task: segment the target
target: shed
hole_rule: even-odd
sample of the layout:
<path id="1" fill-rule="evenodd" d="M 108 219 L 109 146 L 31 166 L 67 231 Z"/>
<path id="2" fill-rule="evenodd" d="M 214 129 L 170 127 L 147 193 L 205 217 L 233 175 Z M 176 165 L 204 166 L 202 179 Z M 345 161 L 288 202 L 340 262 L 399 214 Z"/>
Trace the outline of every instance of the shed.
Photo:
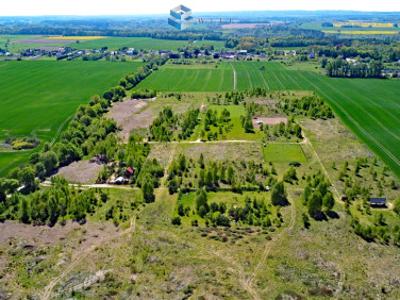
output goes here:
<path id="1" fill-rule="evenodd" d="M 370 206 L 375 207 L 386 207 L 386 198 L 369 198 L 369 200 Z"/>

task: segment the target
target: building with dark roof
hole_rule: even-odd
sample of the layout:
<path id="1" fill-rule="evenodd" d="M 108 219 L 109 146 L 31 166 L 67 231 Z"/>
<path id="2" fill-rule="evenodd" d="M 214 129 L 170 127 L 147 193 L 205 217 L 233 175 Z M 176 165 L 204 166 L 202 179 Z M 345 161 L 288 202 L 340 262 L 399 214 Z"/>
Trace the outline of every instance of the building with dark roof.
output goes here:
<path id="1" fill-rule="evenodd" d="M 180 5 L 170 10 L 170 16 L 168 20 L 169 25 L 173 26 L 174 27 L 179 30 L 183 30 L 188 28 L 190 25 L 192 20 L 193 20 L 192 16 L 192 12 L 191 9 L 183 5 Z"/>
<path id="2" fill-rule="evenodd" d="M 386 207 L 386 198 L 369 198 L 369 202 L 370 206 L 375 207 Z"/>

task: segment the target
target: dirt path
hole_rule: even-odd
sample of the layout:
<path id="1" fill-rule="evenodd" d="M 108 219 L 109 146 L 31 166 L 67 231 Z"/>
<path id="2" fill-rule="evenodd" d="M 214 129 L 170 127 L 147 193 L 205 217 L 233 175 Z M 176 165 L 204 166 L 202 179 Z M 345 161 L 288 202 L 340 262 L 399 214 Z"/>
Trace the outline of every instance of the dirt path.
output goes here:
<path id="1" fill-rule="evenodd" d="M 231 66 L 233 70 L 233 88 L 236 92 L 237 88 L 237 73 L 233 65 L 231 63 Z"/>
<path id="2" fill-rule="evenodd" d="M 235 262 L 233 258 L 228 256 L 224 253 L 223 254 L 217 251 L 209 251 L 209 254 L 217 257 L 232 266 L 234 267 L 229 269 L 234 273 L 237 273 L 239 276 L 238 280 L 242 288 L 254 299 L 260 299 L 258 293 L 249 282 L 249 278 L 246 274 L 242 267 L 236 262 Z"/>
<path id="3" fill-rule="evenodd" d="M 170 166 L 172 165 L 174 158 L 176 154 L 177 148 L 177 144 L 173 144 L 175 145 L 172 147 L 170 155 L 167 163 L 164 170 L 164 175 L 162 179 L 161 180 L 161 187 L 166 187 L 167 179 L 168 179 Z"/>
<path id="4" fill-rule="evenodd" d="M 54 278 L 45 288 L 42 296 L 41 297 L 42 300 L 47 300 L 51 298 L 52 291 L 56 285 L 78 266 L 81 261 L 100 246 L 111 242 L 115 239 L 120 238 L 130 233 L 134 233 L 136 229 L 136 215 L 131 219 L 129 228 L 125 230 L 114 235 L 109 236 L 97 239 L 97 242 L 90 247 L 81 252 L 77 253 L 68 266 L 63 270 L 61 274 Z"/>
<path id="5" fill-rule="evenodd" d="M 340 201 L 340 195 L 335 185 L 326 168 L 322 162 L 319 156 L 311 142 L 306 136 L 304 132 L 303 131 L 304 140 L 306 145 L 308 145 L 320 165 L 323 172 L 328 179 L 332 187 L 338 201 Z"/>
<path id="6" fill-rule="evenodd" d="M 77 184 L 69 183 L 69 186 L 78 188 L 83 189 L 95 188 L 106 189 L 112 189 L 131 190 L 139 190 L 139 188 L 125 185 L 121 185 L 101 184 Z M 48 187 L 52 186 L 52 183 L 48 180 L 41 183 L 41 186 Z"/>
<path id="7" fill-rule="evenodd" d="M 253 299 L 257 300 L 261 299 L 256 291 L 253 287 L 255 278 L 256 278 L 257 274 L 257 273 L 266 262 L 269 255 L 273 247 L 275 246 L 281 241 L 284 234 L 289 234 L 290 236 L 292 229 L 293 231 L 296 221 L 296 208 L 294 203 L 290 206 L 291 210 L 290 217 L 290 221 L 288 227 L 272 238 L 272 240 L 268 241 L 264 249 L 263 253 L 259 262 L 254 269 L 246 284 L 247 284 L 249 289 L 255 292 L 254 295 L 252 293 Z"/>

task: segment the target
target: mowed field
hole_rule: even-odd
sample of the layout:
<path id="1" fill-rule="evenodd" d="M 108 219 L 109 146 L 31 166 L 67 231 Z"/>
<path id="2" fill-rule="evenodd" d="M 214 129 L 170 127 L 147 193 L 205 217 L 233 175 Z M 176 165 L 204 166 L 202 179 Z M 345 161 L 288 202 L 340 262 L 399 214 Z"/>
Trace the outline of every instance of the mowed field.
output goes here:
<path id="1" fill-rule="evenodd" d="M 327 100 L 332 106 L 335 111 L 348 126 L 375 152 L 386 162 L 400 178 L 400 80 L 360 79 L 349 79 L 329 78 L 312 71 L 289 70 L 279 63 L 273 62 L 233 62 L 231 63 L 222 63 L 216 68 L 197 66 L 164 67 L 144 81 L 140 86 L 155 89 L 162 91 L 209 91 L 222 92 L 234 89 L 235 80 L 237 90 L 244 90 L 257 87 L 263 87 L 271 91 L 286 90 L 309 90 L 314 91 Z"/>
<path id="2" fill-rule="evenodd" d="M 75 111 L 79 104 L 88 102 L 91 96 L 102 92 L 118 83 L 119 79 L 125 75 L 136 70 L 142 63 L 112 63 L 103 61 L 97 62 L 89 62 L 77 61 L 67 62 L 45 61 L 23 61 L 21 62 L 0 62 L 0 141 L 7 136 L 20 136 L 35 135 L 43 141 L 51 141 L 59 132 L 68 119 Z M 2 175 L 13 166 L 27 157 L 27 152 L 10 153 L 0 152 L 0 175 Z"/>

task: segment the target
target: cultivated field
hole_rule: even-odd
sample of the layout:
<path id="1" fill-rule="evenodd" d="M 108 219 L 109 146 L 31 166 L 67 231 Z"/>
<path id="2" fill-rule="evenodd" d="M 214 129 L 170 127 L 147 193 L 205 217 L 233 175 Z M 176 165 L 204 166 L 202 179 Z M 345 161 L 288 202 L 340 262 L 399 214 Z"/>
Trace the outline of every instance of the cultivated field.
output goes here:
<path id="1" fill-rule="evenodd" d="M 308 90 L 315 91 L 329 102 L 340 117 L 359 137 L 389 165 L 396 174 L 400 177 L 400 119 L 399 115 L 400 103 L 398 92 L 400 88 L 400 81 L 396 80 L 362 79 L 335 79 L 329 78 L 312 71 L 290 70 L 278 63 L 250 62 L 236 62 L 232 63 L 220 63 L 217 68 L 201 67 L 196 68 L 183 66 L 174 68 L 163 68 L 141 83 L 142 87 L 152 88 L 162 91 L 211 91 L 222 92 L 233 89 L 235 72 L 236 74 L 236 86 L 239 91 L 257 87 L 263 87 L 271 91 L 286 90 Z"/>
<path id="2" fill-rule="evenodd" d="M 183 47 L 187 46 L 191 44 L 198 46 L 205 45 L 214 45 L 215 48 L 221 48 L 224 46 L 224 42 L 212 41 L 199 41 L 192 43 L 187 41 L 169 40 L 147 38 L 133 37 L 106 37 L 108 38 L 86 41 L 82 41 L 81 43 L 74 45 L 75 48 L 82 49 L 86 49 L 107 47 L 113 50 L 119 49 L 124 47 L 140 49 L 147 50 L 176 50 Z"/>
<path id="3" fill-rule="evenodd" d="M 32 48 L 52 48 L 69 46 L 78 49 L 87 49 L 107 47 L 111 50 L 116 50 L 125 47 L 146 50 L 175 50 L 189 45 L 198 46 L 207 46 L 212 45 L 217 49 L 224 47 L 224 41 L 184 41 L 172 40 L 156 39 L 143 37 L 114 37 L 92 36 L 56 36 L 34 35 L 0 35 L 0 48 L 4 47 L 6 42 L 9 42 L 8 47 L 9 51 L 17 52 L 23 49 Z"/>
<path id="4" fill-rule="evenodd" d="M 0 101 L 1 105 L 0 116 L 0 141 L 8 136 L 20 136 L 35 135 L 43 141 L 50 141 L 58 135 L 68 119 L 73 113 L 79 104 L 87 102 L 92 95 L 102 92 L 117 83 L 122 76 L 135 70 L 141 63 L 84 62 L 80 61 L 72 62 L 37 61 L 33 62 L 0 62 Z M 28 156 L 27 152 L 9 153 L 0 152 L 0 174 L 4 175 L 7 170 Z"/>
<path id="5" fill-rule="evenodd" d="M 147 79 L 140 84 L 139 87 L 155 89 L 159 91 L 174 91 L 201 92 L 228 91 L 233 90 L 234 86 L 233 70 L 229 64 L 225 63 L 211 67 L 208 65 L 195 65 L 183 66 L 179 65 L 173 66 L 170 65 L 162 67 Z"/>

